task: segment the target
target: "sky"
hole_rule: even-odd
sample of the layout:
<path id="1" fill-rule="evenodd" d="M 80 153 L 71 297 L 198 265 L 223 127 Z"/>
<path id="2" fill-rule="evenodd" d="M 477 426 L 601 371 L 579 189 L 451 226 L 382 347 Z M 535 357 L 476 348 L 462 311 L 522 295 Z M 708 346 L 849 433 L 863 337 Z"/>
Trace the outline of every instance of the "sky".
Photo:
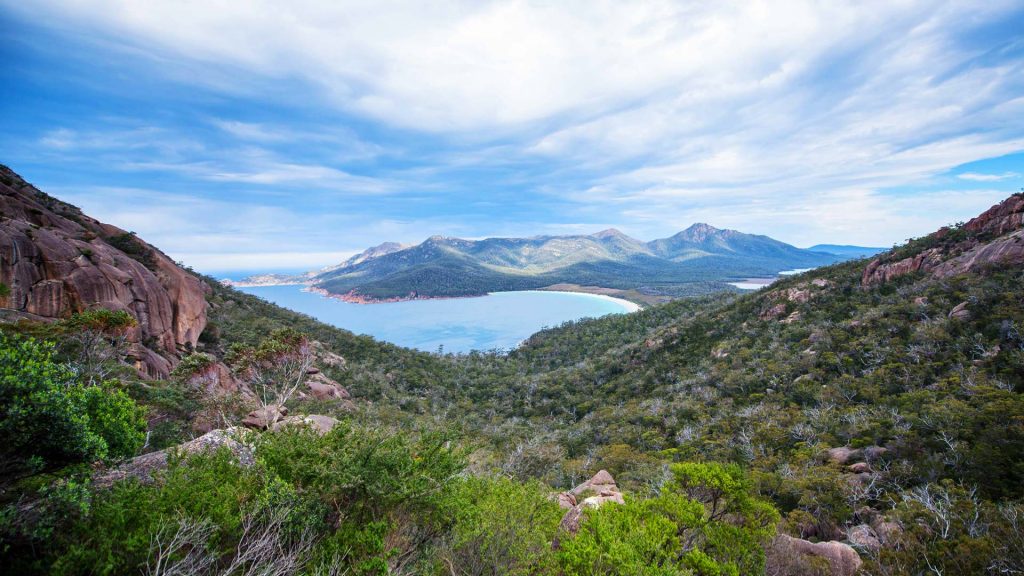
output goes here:
<path id="1" fill-rule="evenodd" d="M 1024 187 L 1024 2 L 907 0 L 728 2 L 407 2 L 167 0 L 0 0 L 0 160 L 43 190 L 81 207 L 90 215 L 137 233 L 178 260 L 201 271 L 313 269 L 385 241 L 418 242 L 433 234 L 470 238 L 586 233 L 614 227 L 643 240 L 666 237 L 697 222 L 771 236 L 798 246 L 826 243 L 889 246 L 971 217 Z"/>

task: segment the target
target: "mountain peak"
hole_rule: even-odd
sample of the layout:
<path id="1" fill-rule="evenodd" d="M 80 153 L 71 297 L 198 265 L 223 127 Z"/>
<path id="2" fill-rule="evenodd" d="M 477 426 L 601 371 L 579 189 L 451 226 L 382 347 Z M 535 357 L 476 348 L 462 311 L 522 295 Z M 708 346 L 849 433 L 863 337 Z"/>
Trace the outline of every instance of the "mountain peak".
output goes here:
<path id="1" fill-rule="evenodd" d="M 628 236 L 619 230 L 615 228 L 609 228 L 596 233 L 590 235 L 592 237 L 600 239 L 617 238 L 628 238 Z"/>
<path id="2" fill-rule="evenodd" d="M 711 237 L 719 236 L 730 231 L 717 228 L 706 223 L 694 223 L 693 225 L 675 235 L 675 238 L 684 239 L 695 242 L 703 242 Z"/>
<path id="3" fill-rule="evenodd" d="M 709 224 L 705 223 L 694 223 L 688 228 L 683 232 L 705 232 L 710 233 L 719 232 L 723 229 L 719 229 Z"/>

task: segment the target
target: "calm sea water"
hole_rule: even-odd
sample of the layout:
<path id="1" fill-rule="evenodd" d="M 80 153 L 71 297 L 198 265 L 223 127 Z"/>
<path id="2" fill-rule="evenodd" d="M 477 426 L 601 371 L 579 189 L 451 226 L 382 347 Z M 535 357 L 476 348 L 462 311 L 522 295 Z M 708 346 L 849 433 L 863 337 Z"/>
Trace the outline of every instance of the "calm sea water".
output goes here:
<path id="1" fill-rule="evenodd" d="M 813 270 L 813 268 L 803 268 L 790 270 L 780 271 L 777 277 L 773 278 L 754 278 L 738 282 L 729 282 L 731 285 L 744 290 L 757 290 L 769 285 L 781 278 L 787 276 L 794 275 Z"/>
<path id="2" fill-rule="evenodd" d="M 284 307 L 310 315 L 325 323 L 403 346 L 434 352 L 442 345 L 445 352 L 467 352 L 471 350 L 512 349 L 529 336 L 543 328 L 556 326 L 567 321 L 632 311 L 636 307 L 624 301 L 583 294 L 535 291 L 501 292 L 475 298 L 424 300 L 366 305 L 349 303 L 303 291 L 301 286 L 240 287 L 243 291 Z"/>

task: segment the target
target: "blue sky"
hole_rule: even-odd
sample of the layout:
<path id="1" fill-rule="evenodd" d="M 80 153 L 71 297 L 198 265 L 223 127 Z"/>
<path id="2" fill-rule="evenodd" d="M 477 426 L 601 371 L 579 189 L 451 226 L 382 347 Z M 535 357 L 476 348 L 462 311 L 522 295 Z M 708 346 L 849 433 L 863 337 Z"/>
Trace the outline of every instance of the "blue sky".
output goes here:
<path id="1" fill-rule="evenodd" d="M 775 237 L 802 246 L 823 242 L 886 246 L 972 216 L 1024 186 L 1024 4 L 1017 2 L 643 2 L 459 2 L 443 3 L 357 2 L 0 0 L 0 123 L 0 159 L 41 188 L 80 206 L 93 216 L 132 230 L 183 262 L 205 271 L 315 268 L 382 241 L 417 242 L 432 234 L 469 237 L 588 233 L 612 226 L 643 239 L 668 236 L 696 221 Z"/>

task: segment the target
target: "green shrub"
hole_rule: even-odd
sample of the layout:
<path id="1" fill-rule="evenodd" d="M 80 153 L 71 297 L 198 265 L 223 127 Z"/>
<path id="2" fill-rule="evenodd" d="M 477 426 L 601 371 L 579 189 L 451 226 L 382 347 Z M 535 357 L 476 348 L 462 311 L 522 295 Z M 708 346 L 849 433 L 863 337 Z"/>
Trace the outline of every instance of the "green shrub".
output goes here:
<path id="1" fill-rule="evenodd" d="M 449 538 L 435 562 L 435 571 L 441 574 L 448 574 L 448 566 L 456 566 L 466 574 L 536 574 L 554 569 L 554 555 L 551 548 L 551 542 L 564 512 L 549 496 L 550 489 L 536 482 L 519 483 L 502 477 L 465 477 L 453 482 L 444 503 L 445 513 L 451 523 Z"/>
<path id="2" fill-rule="evenodd" d="M 183 357 L 179 363 L 171 373 L 172 379 L 179 380 L 185 380 L 206 369 L 216 363 L 217 358 L 211 354 L 201 353 L 192 353 Z"/>
<path id="3" fill-rule="evenodd" d="M 320 436 L 312 430 L 299 428 L 260 436 L 257 446 L 258 456 L 268 469 L 296 487 L 316 493 L 340 514 L 354 521 L 369 521 L 382 518 L 398 505 L 409 510 L 434 506 L 444 487 L 465 466 L 462 451 L 453 446 L 449 435 L 437 433 L 425 433 L 413 439 L 404 434 L 360 429 L 342 421 L 327 435 Z"/>
<path id="4" fill-rule="evenodd" d="M 586 512 L 578 534 L 562 542 L 559 557 L 566 574 L 637 574 L 662 575 L 693 574 L 712 576 L 762 573 L 764 569 L 764 547 L 775 532 L 778 514 L 771 505 L 753 496 L 749 483 L 739 466 L 714 463 L 683 463 L 672 466 L 673 478 L 658 497 L 646 500 L 628 500 L 623 506 L 607 505 Z"/>
<path id="5" fill-rule="evenodd" d="M 679 536 L 688 528 L 699 524 L 703 511 L 699 503 L 674 495 L 666 495 L 655 499 L 643 500 L 628 499 L 625 505 L 608 504 L 598 509 L 586 511 L 578 534 L 561 540 L 558 556 L 563 571 L 568 576 L 635 574 L 647 576 L 674 576 L 692 573 L 680 557 L 683 546 Z"/>
<path id="6" fill-rule="evenodd" d="M 144 439 L 145 421 L 143 411 L 123 392 L 108 385 L 89 387 L 80 385 L 69 369 L 52 360 L 53 346 L 33 339 L 0 333 L 0 437 L 4 438 L 0 451 L 4 483 L 45 471 L 53 471 L 67 465 L 130 456 L 138 450 Z"/>
<path id="7" fill-rule="evenodd" d="M 243 468 L 227 448 L 194 455 L 184 459 L 172 459 L 167 470 L 159 474 L 156 482 L 146 485 L 133 480 L 118 483 L 111 490 L 98 492 L 94 497 L 89 515 L 72 527 L 67 538 L 67 549 L 57 552 L 52 572 L 60 574 L 125 574 L 142 572 L 150 558 L 150 545 L 154 537 L 164 534 L 182 518 L 208 522 L 214 529 L 207 543 L 211 553 L 219 557 L 231 555 L 243 531 L 242 523 L 246 514 L 268 509 L 288 509 L 293 523 L 318 523 L 324 515 L 304 505 L 290 485 L 277 479 L 258 466 Z"/>

